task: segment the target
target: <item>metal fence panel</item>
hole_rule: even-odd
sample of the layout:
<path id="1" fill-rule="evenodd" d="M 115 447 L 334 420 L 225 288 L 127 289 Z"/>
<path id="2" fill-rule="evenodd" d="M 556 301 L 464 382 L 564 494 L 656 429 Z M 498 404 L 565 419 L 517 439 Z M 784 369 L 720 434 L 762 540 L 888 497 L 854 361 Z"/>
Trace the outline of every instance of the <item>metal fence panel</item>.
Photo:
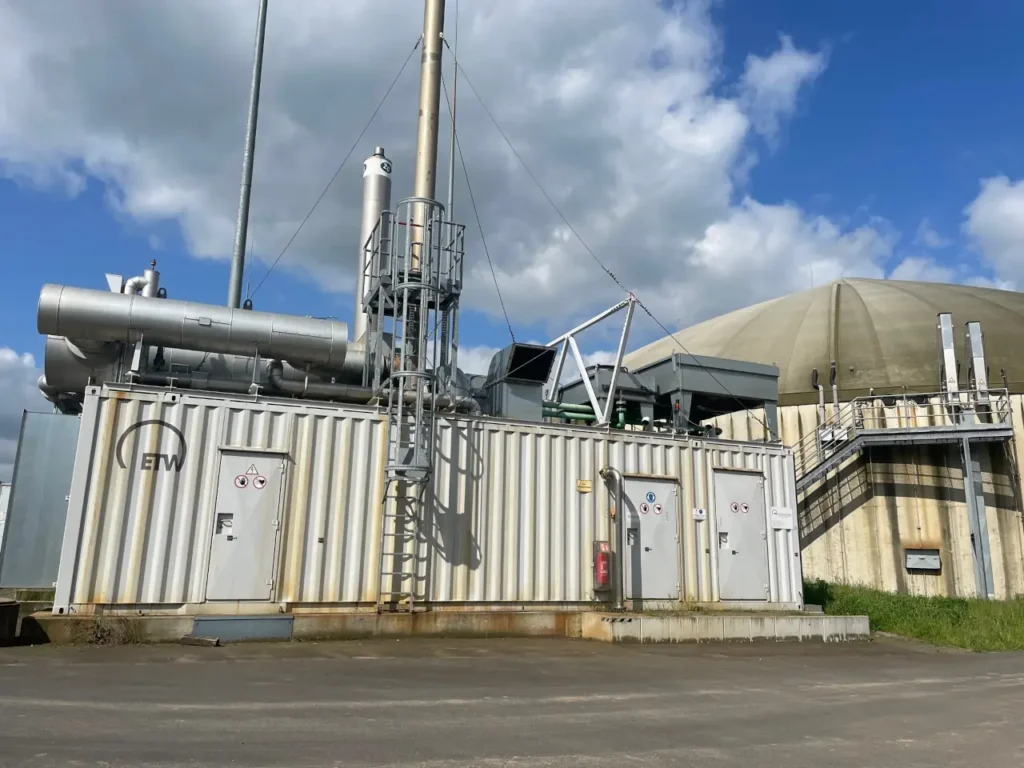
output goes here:
<path id="1" fill-rule="evenodd" d="M 79 417 L 53 413 L 26 413 L 23 418 L 11 487 L 7 518 L 0 555 L 0 587 L 52 588 L 57 577 L 70 486 L 75 457 Z"/>

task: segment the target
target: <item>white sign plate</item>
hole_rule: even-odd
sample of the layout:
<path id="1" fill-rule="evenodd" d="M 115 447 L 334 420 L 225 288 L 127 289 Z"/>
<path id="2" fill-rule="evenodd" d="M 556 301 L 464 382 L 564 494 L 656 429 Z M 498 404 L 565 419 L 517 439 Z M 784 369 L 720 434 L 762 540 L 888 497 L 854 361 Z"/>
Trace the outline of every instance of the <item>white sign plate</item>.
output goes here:
<path id="1" fill-rule="evenodd" d="M 770 513 L 771 527 L 776 530 L 792 530 L 794 527 L 794 518 L 793 509 L 786 507 L 772 507 Z"/>

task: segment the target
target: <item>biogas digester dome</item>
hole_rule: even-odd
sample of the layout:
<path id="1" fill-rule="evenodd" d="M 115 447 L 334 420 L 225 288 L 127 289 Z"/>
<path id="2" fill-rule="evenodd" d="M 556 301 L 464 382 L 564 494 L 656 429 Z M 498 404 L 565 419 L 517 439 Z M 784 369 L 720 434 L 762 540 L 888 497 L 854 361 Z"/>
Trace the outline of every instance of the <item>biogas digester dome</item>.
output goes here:
<path id="1" fill-rule="evenodd" d="M 876 394 L 937 391 L 940 382 L 936 324 L 939 312 L 952 312 L 956 328 L 961 377 L 966 377 L 963 330 L 967 321 L 981 322 L 991 387 L 1002 387 L 1001 371 L 1005 371 L 1008 388 L 1014 393 L 1024 393 L 1024 293 L 969 286 L 887 280 L 843 278 L 832 283 L 734 311 L 675 333 L 674 338 L 692 354 L 774 364 L 780 368 L 779 405 L 792 405 L 817 401 L 817 394 L 812 385 L 812 369 L 818 369 L 820 383 L 828 387 L 830 361 L 837 362 L 837 383 L 842 401 L 866 394 L 873 388 Z M 680 350 L 668 336 L 627 355 L 624 363 L 632 370 Z"/>

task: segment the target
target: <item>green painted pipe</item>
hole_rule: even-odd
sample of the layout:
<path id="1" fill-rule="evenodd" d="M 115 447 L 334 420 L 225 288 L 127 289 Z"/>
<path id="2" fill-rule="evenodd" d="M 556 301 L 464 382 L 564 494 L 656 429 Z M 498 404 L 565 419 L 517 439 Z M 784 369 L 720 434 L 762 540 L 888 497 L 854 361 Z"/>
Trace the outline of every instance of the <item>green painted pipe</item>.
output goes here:
<path id="1" fill-rule="evenodd" d="M 545 401 L 543 404 L 544 408 L 562 411 L 580 413 L 594 414 L 592 406 L 588 404 L 571 404 L 554 401 Z"/>
<path id="2" fill-rule="evenodd" d="M 545 409 L 542 414 L 546 418 L 552 418 L 572 420 L 585 421 L 591 422 L 596 421 L 596 417 L 592 414 L 570 413 L 562 411 L 556 411 Z"/>

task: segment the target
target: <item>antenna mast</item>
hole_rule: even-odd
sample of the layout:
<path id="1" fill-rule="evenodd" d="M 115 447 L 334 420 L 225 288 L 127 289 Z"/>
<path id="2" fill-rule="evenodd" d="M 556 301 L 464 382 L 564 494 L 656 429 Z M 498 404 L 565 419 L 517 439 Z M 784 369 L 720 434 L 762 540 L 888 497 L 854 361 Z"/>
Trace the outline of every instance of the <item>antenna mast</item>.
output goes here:
<path id="1" fill-rule="evenodd" d="M 237 309 L 240 305 L 242 289 L 253 167 L 253 161 L 258 115 L 268 0 L 260 0 L 258 16 L 254 59 L 243 160 L 241 188 L 228 291 L 228 307 Z"/>

